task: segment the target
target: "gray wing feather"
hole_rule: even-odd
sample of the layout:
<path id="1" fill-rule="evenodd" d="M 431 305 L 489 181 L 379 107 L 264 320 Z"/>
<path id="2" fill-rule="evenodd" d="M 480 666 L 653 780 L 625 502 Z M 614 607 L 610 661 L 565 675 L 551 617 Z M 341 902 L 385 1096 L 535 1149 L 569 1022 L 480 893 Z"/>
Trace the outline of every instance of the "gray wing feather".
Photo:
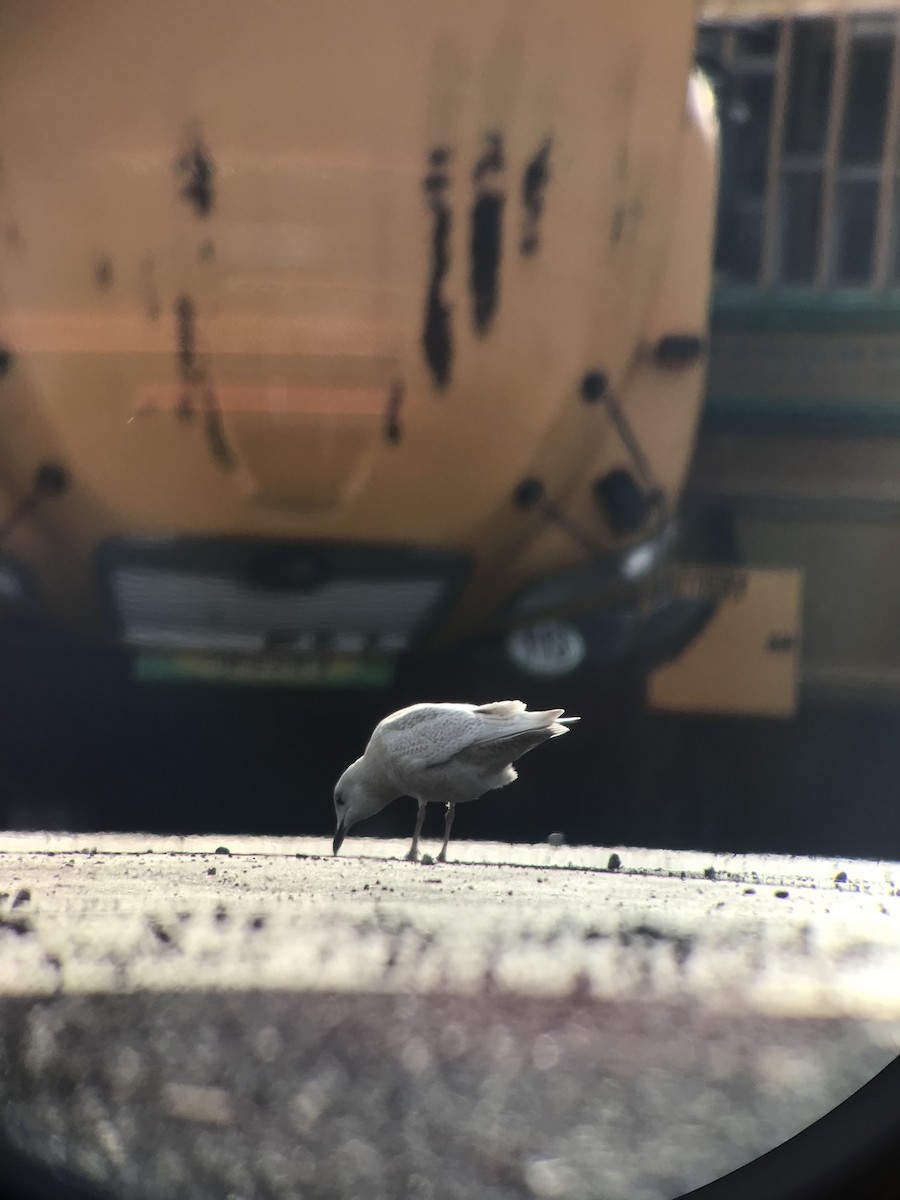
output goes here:
<path id="1" fill-rule="evenodd" d="M 528 752 L 544 742 L 569 731 L 559 721 L 552 725 L 520 732 L 471 745 L 459 751 L 440 762 L 431 763 L 432 767 L 444 766 L 450 761 L 490 771 L 499 770 L 516 761 Z"/>
<path id="2" fill-rule="evenodd" d="M 374 730 L 366 755 L 390 764 L 391 771 L 407 776 L 410 772 L 425 771 L 448 762 L 483 745 L 503 744 L 506 748 L 498 753 L 506 764 L 551 736 L 565 732 L 570 718 L 560 722 L 563 709 L 529 712 L 521 701 L 501 701 L 481 706 L 454 704 L 414 705 L 389 716 Z M 519 737 L 523 739 L 523 749 L 517 749 Z"/>

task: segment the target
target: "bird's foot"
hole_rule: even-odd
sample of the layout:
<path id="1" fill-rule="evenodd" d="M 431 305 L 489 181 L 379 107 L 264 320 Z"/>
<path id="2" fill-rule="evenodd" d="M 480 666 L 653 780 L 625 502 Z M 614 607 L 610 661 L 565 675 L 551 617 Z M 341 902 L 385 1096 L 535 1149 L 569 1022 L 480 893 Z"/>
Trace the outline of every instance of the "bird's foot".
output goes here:
<path id="1" fill-rule="evenodd" d="M 410 861 L 414 862 L 418 861 L 419 857 L 418 849 L 411 848 L 404 857 L 406 861 Z"/>
<path id="2" fill-rule="evenodd" d="M 446 850 L 442 849 L 436 857 L 435 862 L 447 863 Z"/>

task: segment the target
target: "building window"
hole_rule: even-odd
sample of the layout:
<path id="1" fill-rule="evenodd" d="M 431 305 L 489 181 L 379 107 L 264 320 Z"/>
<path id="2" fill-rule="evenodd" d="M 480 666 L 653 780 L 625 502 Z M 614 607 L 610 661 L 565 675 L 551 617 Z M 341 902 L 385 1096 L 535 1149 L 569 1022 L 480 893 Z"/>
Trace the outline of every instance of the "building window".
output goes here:
<path id="1" fill-rule="evenodd" d="M 717 92 L 722 130 L 722 174 L 716 254 L 716 269 L 721 283 L 815 288 L 882 288 L 900 286 L 900 189 L 897 170 L 900 124 L 900 17 L 892 13 L 701 26 L 698 41 L 698 62 L 710 76 Z"/>

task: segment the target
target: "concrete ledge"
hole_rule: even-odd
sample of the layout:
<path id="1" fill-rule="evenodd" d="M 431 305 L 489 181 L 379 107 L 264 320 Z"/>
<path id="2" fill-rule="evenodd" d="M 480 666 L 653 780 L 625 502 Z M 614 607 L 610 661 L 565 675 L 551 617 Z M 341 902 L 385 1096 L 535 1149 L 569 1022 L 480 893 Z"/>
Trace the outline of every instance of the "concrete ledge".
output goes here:
<path id="1" fill-rule="evenodd" d="M 750 1162 L 819 1118 L 877 1074 L 900 1051 L 900 865 L 887 863 L 715 856 L 617 848 L 622 868 L 607 871 L 611 849 L 455 843 L 456 863 L 423 866 L 402 861 L 407 843 L 355 839 L 336 860 L 325 840 L 236 838 L 220 839 L 16 834 L 0 837 L 0 1015 L 4 1125 L 15 1144 L 99 1187 L 127 1196 L 551 1196 L 667 1200 Z"/>

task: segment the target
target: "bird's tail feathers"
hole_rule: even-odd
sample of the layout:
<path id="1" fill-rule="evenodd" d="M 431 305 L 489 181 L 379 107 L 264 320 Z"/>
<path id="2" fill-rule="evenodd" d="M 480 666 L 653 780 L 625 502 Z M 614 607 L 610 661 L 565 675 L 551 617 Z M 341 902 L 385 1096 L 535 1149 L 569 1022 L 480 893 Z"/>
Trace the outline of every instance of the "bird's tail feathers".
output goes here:
<path id="1" fill-rule="evenodd" d="M 527 710 L 524 702 L 517 700 L 503 700 L 484 704 L 479 706 L 473 710 L 477 713 L 492 716 L 504 717 L 519 713 L 523 713 Z"/>
<path id="2" fill-rule="evenodd" d="M 579 717 L 558 718 L 549 728 L 549 731 L 552 736 L 557 736 L 569 732 L 569 727 L 579 721 Z"/>
<path id="3" fill-rule="evenodd" d="M 566 732 L 569 726 L 579 721 L 581 717 L 563 717 L 565 709 L 556 709 L 530 713 L 527 715 L 534 719 L 535 727 L 545 727 L 555 734 Z"/>
<path id="4" fill-rule="evenodd" d="M 579 720 L 579 717 L 563 717 L 565 710 L 561 708 L 538 711 L 529 711 L 523 702 L 516 700 L 507 700 L 481 705 L 474 710 L 477 714 L 503 719 L 508 723 L 510 737 L 528 730 L 537 730 L 546 729 L 551 736 L 557 736 L 568 731 L 568 727 Z"/>

